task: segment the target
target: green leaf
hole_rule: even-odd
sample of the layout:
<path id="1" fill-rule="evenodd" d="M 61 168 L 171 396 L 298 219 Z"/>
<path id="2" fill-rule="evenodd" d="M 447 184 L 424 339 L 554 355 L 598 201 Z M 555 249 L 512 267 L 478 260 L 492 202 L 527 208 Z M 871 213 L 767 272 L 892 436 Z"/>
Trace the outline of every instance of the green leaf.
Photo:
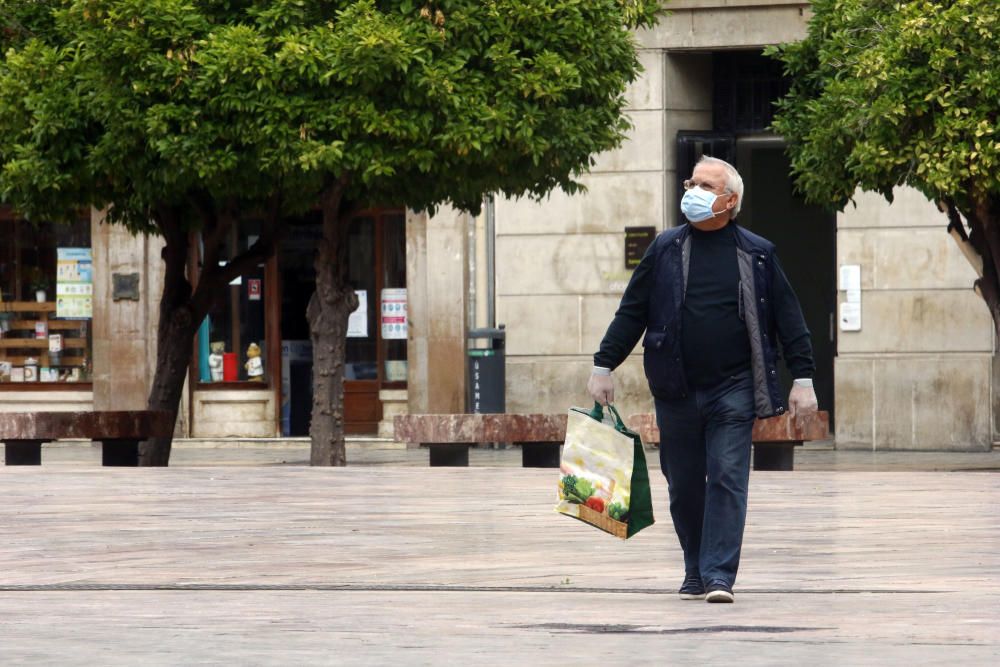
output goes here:
<path id="1" fill-rule="evenodd" d="M 767 49 L 768 54 L 781 60 L 792 82 L 788 96 L 779 102 L 773 129 L 787 139 L 797 187 L 813 202 L 843 209 L 858 188 L 888 193 L 899 184 L 911 185 L 936 202 L 945 197 L 965 209 L 1000 196 L 1000 179 L 990 165 L 996 164 L 996 110 L 1000 105 L 1000 46 L 988 26 L 1000 25 L 1000 4 L 990 0 L 900 0 L 890 3 L 861 0 L 815 0 L 807 37 L 800 42 Z"/>

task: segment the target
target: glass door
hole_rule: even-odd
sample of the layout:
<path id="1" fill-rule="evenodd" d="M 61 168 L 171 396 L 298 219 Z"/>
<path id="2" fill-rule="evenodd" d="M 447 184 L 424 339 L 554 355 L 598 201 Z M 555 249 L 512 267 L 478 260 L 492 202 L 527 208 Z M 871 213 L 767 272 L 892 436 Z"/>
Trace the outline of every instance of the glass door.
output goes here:
<path id="1" fill-rule="evenodd" d="M 381 416 L 381 407 L 378 396 L 379 382 L 378 293 L 378 250 L 377 219 L 373 216 L 363 215 L 352 220 L 348 240 L 350 262 L 349 281 L 359 299 L 358 309 L 351 315 L 346 348 L 345 371 L 345 406 L 346 432 L 356 434 L 376 433 Z"/>
<path id="2" fill-rule="evenodd" d="M 381 389 L 405 389 L 407 352 L 405 214 L 398 210 L 365 211 L 351 220 L 348 238 L 349 254 L 348 281 L 359 297 L 359 307 L 350 317 L 346 342 L 344 388 L 345 432 L 349 434 L 376 434 L 382 417 Z M 281 418 L 283 436 L 308 436 L 312 399 L 312 350 L 306 313 L 309 300 L 315 290 L 314 258 L 321 231 L 318 212 L 293 221 L 279 251 L 281 286 Z"/>
<path id="3" fill-rule="evenodd" d="M 353 220 L 349 238 L 351 265 L 348 278 L 359 296 L 359 308 L 352 315 L 347 344 L 345 376 L 345 402 L 346 432 L 354 434 L 375 434 L 382 417 L 382 405 L 379 394 L 382 389 L 401 389 L 406 387 L 408 322 L 407 315 L 405 233 L 405 214 L 401 211 L 380 210 L 359 215 Z"/>
<path id="4" fill-rule="evenodd" d="M 382 216 L 381 222 L 383 242 L 382 247 L 382 277 L 380 313 L 381 321 L 382 388 L 405 389 L 407 379 L 407 350 L 408 328 L 406 278 L 405 215 L 401 212 Z"/>

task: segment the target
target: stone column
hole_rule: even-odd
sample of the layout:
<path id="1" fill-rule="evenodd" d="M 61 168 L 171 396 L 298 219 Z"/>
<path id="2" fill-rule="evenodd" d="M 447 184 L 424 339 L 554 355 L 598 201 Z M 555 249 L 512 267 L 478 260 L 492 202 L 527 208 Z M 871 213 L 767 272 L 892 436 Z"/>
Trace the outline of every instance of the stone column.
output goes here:
<path id="1" fill-rule="evenodd" d="M 163 265 L 160 254 L 163 243 L 161 238 L 142 235 L 133 236 L 123 226 L 104 224 L 104 212 L 94 211 L 92 215 L 92 238 L 94 293 L 92 366 L 95 410 L 144 410 L 155 367 L 159 301 L 163 282 Z M 186 405 L 182 405 L 178 433 L 186 432 Z"/>
<path id="2" fill-rule="evenodd" d="M 465 411 L 466 282 L 468 213 L 443 206 L 433 218 L 422 212 L 408 211 L 406 225 L 408 303 L 409 328 L 408 355 L 408 405 L 410 413 L 460 413 Z"/>

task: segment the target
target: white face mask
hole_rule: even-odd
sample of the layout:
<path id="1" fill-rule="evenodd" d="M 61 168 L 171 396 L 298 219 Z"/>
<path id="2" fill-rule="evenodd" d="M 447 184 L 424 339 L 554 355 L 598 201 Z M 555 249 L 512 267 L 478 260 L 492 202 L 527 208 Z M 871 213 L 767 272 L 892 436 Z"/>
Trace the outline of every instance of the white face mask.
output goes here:
<path id="1" fill-rule="evenodd" d="M 717 198 L 723 195 L 718 195 L 705 189 L 700 186 L 697 186 L 686 191 L 682 198 L 680 205 L 681 211 L 690 222 L 702 222 L 711 219 L 720 213 L 713 212 L 713 206 Z"/>

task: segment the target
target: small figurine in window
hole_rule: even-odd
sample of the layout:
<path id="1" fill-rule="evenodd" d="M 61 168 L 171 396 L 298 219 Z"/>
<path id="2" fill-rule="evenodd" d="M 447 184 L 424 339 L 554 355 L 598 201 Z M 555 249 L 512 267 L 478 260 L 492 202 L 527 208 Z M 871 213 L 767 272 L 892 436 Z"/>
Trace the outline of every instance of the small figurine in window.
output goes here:
<path id="1" fill-rule="evenodd" d="M 264 375 L 263 363 L 261 357 L 261 350 L 256 343 L 251 343 L 247 350 L 247 356 L 248 360 L 245 365 L 246 370 L 250 381 L 264 382 L 263 374 Z"/>
<path id="2" fill-rule="evenodd" d="M 38 381 L 38 361 L 32 357 L 30 357 L 24 360 L 24 382 L 34 382 Z"/>
<path id="3" fill-rule="evenodd" d="M 208 364 L 210 371 L 211 382 L 219 382 L 223 381 L 223 365 L 224 359 L 223 354 L 225 347 L 225 342 L 216 341 L 210 343 L 211 353 L 208 358 Z"/>

